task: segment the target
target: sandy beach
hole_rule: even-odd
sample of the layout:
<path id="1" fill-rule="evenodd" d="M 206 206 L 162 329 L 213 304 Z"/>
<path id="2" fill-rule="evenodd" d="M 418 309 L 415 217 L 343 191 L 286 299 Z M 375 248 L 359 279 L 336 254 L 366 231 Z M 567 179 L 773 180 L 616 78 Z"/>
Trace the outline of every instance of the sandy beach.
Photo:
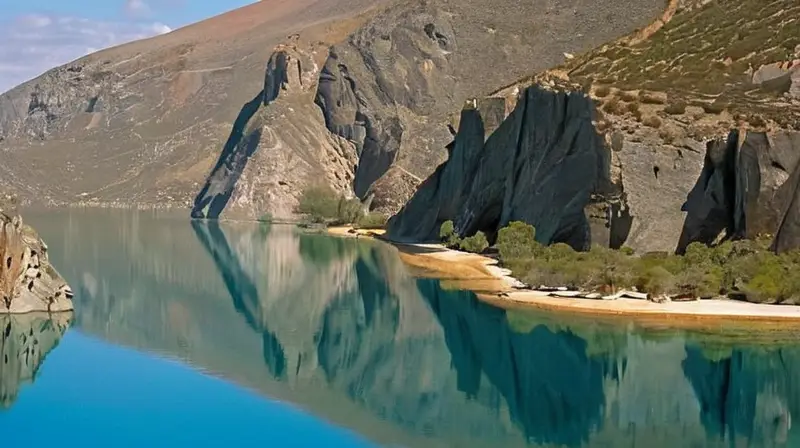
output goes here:
<path id="1" fill-rule="evenodd" d="M 438 244 L 411 244 L 395 243 L 382 238 L 383 231 L 357 230 L 358 237 L 375 238 L 386 242 L 398 249 L 401 260 L 414 270 L 415 275 L 441 279 L 443 287 L 474 291 L 480 299 L 501 307 L 533 309 L 600 316 L 625 316 L 665 322 L 673 318 L 685 323 L 702 320 L 705 325 L 718 321 L 758 322 L 791 321 L 800 325 L 800 306 L 758 304 L 729 300 L 704 300 L 700 301 L 656 303 L 650 301 L 624 298 L 613 300 L 604 300 L 552 297 L 545 293 L 531 290 L 518 289 L 519 282 L 510 275 L 510 271 L 499 266 L 496 260 L 485 256 L 453 250 Z M 356 236 L 347 226 L 328 229 L 331 234 L 342 236 Z"/>

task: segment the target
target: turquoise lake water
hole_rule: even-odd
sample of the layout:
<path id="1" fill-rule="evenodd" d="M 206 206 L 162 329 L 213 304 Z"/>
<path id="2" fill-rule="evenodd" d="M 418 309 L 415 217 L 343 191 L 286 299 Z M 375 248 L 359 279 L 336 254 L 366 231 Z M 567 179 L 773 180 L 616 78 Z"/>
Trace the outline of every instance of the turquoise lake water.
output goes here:
<path id="1" fill-rule="evenodd" d="M 625 321 L 604 321 L 499 309 L 477 301 L 472 293 L 443 289 L 437 280 L 414 278 L 390 247 L 377 243 L 303 234 L 290 227 L 239 223 L 200 223 L 173 214 L 98 210 L 27 212 L 26 217 L 50 246 L 51 260 L 74 288 L 75 314 L 0 317 L 0 424 L 4 446 L 208 446 L 257 444 L 265 446 L 546 447 L 665 447 L 800 446 L 800 435 L 792 419 L 800 410 L 800 346 L 789 332 L 751 337 L 723 331 L 688 332 L 645 329 Z"/>

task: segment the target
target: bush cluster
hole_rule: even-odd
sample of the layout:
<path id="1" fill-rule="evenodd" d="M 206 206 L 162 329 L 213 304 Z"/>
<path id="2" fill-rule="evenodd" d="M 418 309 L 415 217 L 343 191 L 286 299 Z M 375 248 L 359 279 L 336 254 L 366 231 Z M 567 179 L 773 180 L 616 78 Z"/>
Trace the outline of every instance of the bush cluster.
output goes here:
<path id="1" fill-rule="evenodd" d="M 482 253 L 490 246 L 487 238 L 483 232 L 479 231 L 474 235 L 461 239 L 455 231 L 453 222 L 449 220 L 440 225 L 439 237 L 442 243 L 449 248 L 462 250 L 467 252 L 476 253 Z"/>
<path id="2" fill-rule="evenodd" d="M 370 212 L 372 213 L 365 214 L 354 223 L 356 227 L 363 229 L 381 229 L 385 228 L 387 223 L 388 218 L 385 214 L 374 212 Z"/>
<path id="3" fill-rule="evenodd" d="M 650 253 L 638 256 L 629 247 L 616 250 L 595 246 L 586 252 L 577 252 L 566 244 L 541 245 L 535 241 L 535 228 L 522 222 L 513 222 L 498 232 L 496 245 L 502 264 L 511 270 L 514 276 L 532 286 L 564 286 L 579 290 L 612 293 L 622 289 L 638 291 L 655 295 L 667 294 L 674 297 L 707 298 L 727 297 L 761 303 L 800 304 L 800 251 L 777 255 L 768 249 L 769 239 L 744 240 L 724 243 L 712 248 L 696 242 L 689 245 L 684 255 L 665 253 Z"/>
<path id="4" fill-rule="evenodd" d="M 378 213 L 365 213 L 362 203 L 356 198 L 349 199 L 324 186 L 313 186 L 303 191 L 299 200 L 298 212 L 307 216 L 312 222 L 336 225 L 346 225 L 350 224 L 365 229 L 376 229 L 385 227 L 387 220 L 385 215 Z"/>

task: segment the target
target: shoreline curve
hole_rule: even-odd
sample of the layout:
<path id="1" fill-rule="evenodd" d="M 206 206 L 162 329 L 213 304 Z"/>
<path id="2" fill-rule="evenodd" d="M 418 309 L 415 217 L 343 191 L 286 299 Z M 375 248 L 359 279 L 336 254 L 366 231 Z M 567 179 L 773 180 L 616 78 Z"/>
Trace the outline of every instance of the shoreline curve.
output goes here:
<path id="1" fill-rule="evenodd" d="M 511 276 L 511 271 L 498 266 L 498 261 L 490 257 L 450 249 L 438 244 L 410 243 L 399 243 L 384 237 L 382 231 L 357 230 L 347 227 L 328 228 L 328 234 L 339 236 L 357 236 L 379 240 L 396 248 L 401 259 L 417 276 L 440 279 L 444 288 L 474 291 L 480 300 L 502 308 L 537 310 L 562 313 L 609 317 L 623 317 L 649 321 L 653 323 L 669 323 L 670 327 L 692 326 L 696 324 L 758 323 L 783 322 L 800 324 L 800 306 L 786 305 L 760 304 L 722 299 L 658 303 L 645 300 L 624 298 L 609 300 L 552 297 L 542 292 L 519 288 L 520 282 Z"/>

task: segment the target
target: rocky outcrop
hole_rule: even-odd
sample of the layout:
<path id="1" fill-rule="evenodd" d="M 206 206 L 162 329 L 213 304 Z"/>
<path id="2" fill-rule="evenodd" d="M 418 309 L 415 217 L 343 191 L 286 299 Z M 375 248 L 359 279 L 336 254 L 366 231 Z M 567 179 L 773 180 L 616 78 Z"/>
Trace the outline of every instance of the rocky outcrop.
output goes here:
<path id="1" fill-rule="evenodd" d="M 695 186 L 690 192 L 684 207 L 687 214 L 677 249 L 680 254 L 692 241 L 707 244 L 726 239 L 754 238 L 761 235 L 775 235 L 775 249 L 783 251 L 800 247 L 800 223 L 798 213 L 798 188 L 800 152 L 800 132 L 785 132 L 769 133 L 738 130 L 730 132 L 728 138 L 708 142 L 704 166 Z"/>
<path id="2" fill-rule="evenodd" d="M 9 313 L 25 313 L 39 311 L 56 312 L 72 310 L 72 291 L 61 276 L 49 262 L 46 245 L 32 228 L 24 223 L 19 215 L 9 216 L 0 208 L 0 299 L 0 314 Z"/>
<path id="3" fill-rule="evenodd" d="M 349 191 L 353 181 L 353 170 L 357 163 L 357 155 L 346 141 L 324 131 L 321 113 L 310 101 L 297 104 L 298 99 L 309 100 L 314 91 L 319 70 L 311 49 L 294 46 L 278 46 L 267 63 L 263 88 L 252 100 L 244 105 L 232 128 L 231 133 L 216 164 L 195 199 L 191 214 L 195 218 L 218 218 L 230 203 L 240 210 L 239 217 L 260 218 L 259 210 L 266 211 L 275 216 L 288 216 L 292 214 L 298 194 L 310 184 L 320 183 L 332 186 L 336 191 Z M 288 114 L 293 119 L 283 123 Z"/>
<path id="4" fill-rule="evenodd" d="M 584 13 L 584 2 L 578 2 L 571 11 L 553 4 L 518 5 L 505 2 L 491 4 L 491 12 L 482 4 L 449 4 L 434 1 L 399 4 L 388 8 L 356 31 L 347 41 L 333 47 L 322 71 L 316 102 L 323 110 L 328 131 L 353 143 L 359 155 L 354 184 L 354 194 L 363 199 L 374 197 L 373 204 L 385 212 L 394 213 L 411 197 L 407 188 L 387 189 L 380 184 L 394 184 L 400 171 L 409 179 L 427 177 L 445 158 L 445 146 L 453 138 L 444 125 L 449 115 L 466 99 L 476 94 L 494 90 L 526 74 L 552 64 L 563 58 L 563 52 L 576 52 L 590 36 L 597 39 L 600 28 L 591 23 L 597 18 Z M 569 45 L 557 38 L 556 24 L 571 28 L 574 41 Z M 619 20 L 611 10 L 620 5 L 603 2 L 590 6 L 608 12 L 608 20 Z M 639 4 L 636 8 L 636 21 L 651 6 Z M 532 32 L 539 37 L 537 43 L 521 38 Z M 521 19 L 529 13 L 537 20 Z M 392 180 L 382 182 L 383 176 L 392 176 Z M 486 67 L 504 67 L 494 71 Z"/>
<path id="5" fill-rule="evenodd" d="M 388 233 L 391 238 L 399 240 L 423 240 L 435 238 L 442 222 L 452 220 L 459 235 L 469 235 L 482 231 L 491 235 L 511 221 L 525 221 L 536 226 L 538 240 L 543 243 L 565 242 L 577 249 L 587 249 L 592 242 L 590 226 L 586 208 L 600 197 L 609 197 L 615 192 L 609 176 L 610 154 L 593 124 L 594 106 L 589 96 L 577 91 L 568 92 L 533 86 L 520 93 L 512 112 L 506 118 L 507 102 L 515 99 L 493 98 L 473 103 L 462 112 L 459 128 L 448 162 L 440 166 L 434 174 L 424 182 L 414 197 L 389 223 Z"/>
<path id="6" fill-rule="evenodd" d="M 56 314 L 31 313 L 23 315 L 0 315 L 0 410 L 11 407 L 14 403 L 22 386 L 35 380 L 38 371 L 49 352 L 55 348 L 71 323 L 72 315 L 65 313 Z"/>

